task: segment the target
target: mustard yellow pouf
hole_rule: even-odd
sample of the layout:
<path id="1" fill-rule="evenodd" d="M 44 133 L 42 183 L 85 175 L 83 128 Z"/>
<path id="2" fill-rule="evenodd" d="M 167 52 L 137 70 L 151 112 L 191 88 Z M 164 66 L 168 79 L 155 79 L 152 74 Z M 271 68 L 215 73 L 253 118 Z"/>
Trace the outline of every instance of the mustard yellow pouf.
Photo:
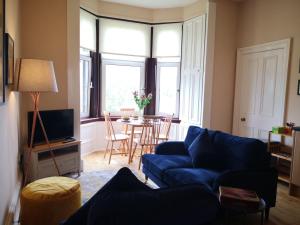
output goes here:
<path id="1" fill-rule="evenodd" d="M 57 225 L 61 222 L 66 219 L 78 209 L 81 205 L 81 196 L 80 183 L 76 180 L 70 178 L 64 177 L 50 177 L 46 178 L 40 179 L 29 184 L 22 190 L 21 197 L 21 215 L 20 219 L 21 225 Z"/>

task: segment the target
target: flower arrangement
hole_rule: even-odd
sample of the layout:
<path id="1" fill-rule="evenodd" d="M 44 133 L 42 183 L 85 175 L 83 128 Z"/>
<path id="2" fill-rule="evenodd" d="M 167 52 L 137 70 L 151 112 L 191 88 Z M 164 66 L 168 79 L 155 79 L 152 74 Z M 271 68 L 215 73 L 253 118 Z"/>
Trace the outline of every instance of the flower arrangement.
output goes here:
<path id="1" fill-rule="evenodd" d="M 142 110 L 149 104 L 150 104 L 152 98 L 152 94 L 150 92 L 148 95 L 142 94 L 139 95 L 138 91 L 134 91 L 133 94 L 133 95 L 135 102 L 140 110 Z"/>

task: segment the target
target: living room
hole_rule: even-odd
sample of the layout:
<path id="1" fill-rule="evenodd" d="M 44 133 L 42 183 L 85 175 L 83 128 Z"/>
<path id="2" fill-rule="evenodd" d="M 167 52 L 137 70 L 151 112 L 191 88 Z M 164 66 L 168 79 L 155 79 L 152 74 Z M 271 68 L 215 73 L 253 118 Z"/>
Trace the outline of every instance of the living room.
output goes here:
<path id="1" fill-rule="evenodd" d="M 176 79 L 181 81 L 172 87 L 173 93 L 174 116 L 170 130 L 169 141 L 180 141 L 185 139 L 188 128 L 192 125 L 236 135 L 268 140 L 269 131 L 276 126 L 285 126 L 288 121 L 299 127 L 300 93 L 299 54 L 300 50 L 299 15 L 300 3 L 296 0 L 223 0 L 209 1 L 205 0 L 195 1 L 143 1 L 49 0 L 6 0 L 4 9 L 5 21 L 3 26 L 13 41 L 15 65 L 18 59 L 44 59 L 53 62 L 58 93 L 41 93 L 39 111 L 74 109 L 74 138 L 80 142 L 81 154 L 79 158 L 83 162 L 81 176 L 77 180 L 94 185 L 92 192 L 101 188 L 123 166 L 130 168 L 139 179 L 145 182 L 143 165 L 138 169 L 139 156 L 135 156 L 132 163 L 128 164 L 128 155 L 112 155 L 110 165 L 104 155 L 106 147 L 104 113 L 105 107 L 95 107 L 99 114 L 95 116 L 82 113 L 80 69 L 81 46 L 80 21 L 82 14 L 99 20 L 100 32 L 95 30 L 98 36 L 98 49 L 95 41 L 95 48 L 89 49 L 103 54 L 108 53 L 102 48 L 105 31 L 105 19 L 134 25 L 122 26 L 115 23 L 115 27 L 141 27 L 145 34 L 147 52 L 141 55 L 145 58 L 163 58 L 156 49 L 159 32 L 169 28 L 179 37 L 180 51 L 166 58 L 180 58 L 173 61 L 158 61 L 157 67 L 162 68 L 167 63 L 177 69 Z M 24 172 L 21 165 L 22 157 L 30 132 L 27 114 L 35 108 L 29 93 L 19 93 L 13 84 L 4 85 L 5 98 L 0 106 L 0 143 L 2 147 L 0 155 L 1 165 L 0 220 L 5 225 L 19 222 L 19 198 L 23 186 Z M 297 185 L 300 176 L 295 168 L 292 176 L 297 178 L 290 182 L 278 181 L 276 206 L 271 208 L 269 218 L 264 224 L 300 224 L 298 212 L 300 207 Z M 201 53 L 203 58 L 199 67 L 203 86 L 182 88 L 185 81 L 183 76 L 184 60 L 189 61 L 194 58 L 185 58 L 183 52 L 187 51 L 183 43 L 190 32 L 184 33 L 188 22 L 196 18 L 204 18 L 201 32 L 196 33 L 205 39 L 194 41 L 205 46 Z M 244 56 L 254 52 L 251 65 L 255 66 L 257 51 L 265 52 L 271 49 L 275 51 L 265 57 L 275 58 L 278 52 L 280 62 L 271 61 L 264 66 L 258 57 L 257 70 L 265 68 L 271 72 L 273 63 L 280 65 L 279 69 L 283 77 L 273 83 L 272 73 L 264 80 L 248 80 L 240 76 L 239 68 L 248 69 L 240 65 Z M 272 104 L 271 97 L 264 99 L 266 103 L 258 101 L 260 89 L 273 87 L 273 101 L 276 95 L 275 113 L 274 120 L 268 121 L 262 117 L 251 117 L 251 106 L 245 106 L 244 102 L 252 103 L 264 113 L 269 114 L 267 108 Z M 157 100 L 151 99 L 152 104 L 145 107 L 144 114 L 159 114 L 160 104 L 154 89 L 138 86 L 139 91 L 145 88 L 145 94 L 154 93 Z M 138 110 L 132 95 L 125 95 L 120 98 L 130 101 L 129 107 Z M 260 224 L 259 214 L 245 218 L 249 224 Z M 113 128 L 121 130 L 122 124 L 116 120 L 120 114 L 112 120 Z M 244 222 L 243 218 L 231 219 L 230 223 L 237 224 Z M 147 184 L 153 187 L 158 185 L 150 178 Z M 261 86 L 256 90 L 251 89 L 256 81 Z M 249 110 L 243 116 L 237 109 Z M 97 180 L 97 176 L 102 177 L 99 182 L 93 183 L 91 179 Z M 186 94 L 185 90 L 194 90 L 192 95 Z M 15 72 L 15 85 L 19 74 Z M 93 197 L 90 192 L 84 199 Z M 297 156 L 293 164 L 299 164 Z M 177 49 L 175 40 L 172 50 Z M 87 171 L 93 176 L 86 178 Z M 250 69 L 250 74 L 259 73 Z M 153 35 L 151 40 L 151 27 L 153 27 Z M 260 128 L 251 130 L 253 125 Z M 116 50 L 123 48 L 124 44 Z M 94 83 L 90 86 L 96 88 Z"/>

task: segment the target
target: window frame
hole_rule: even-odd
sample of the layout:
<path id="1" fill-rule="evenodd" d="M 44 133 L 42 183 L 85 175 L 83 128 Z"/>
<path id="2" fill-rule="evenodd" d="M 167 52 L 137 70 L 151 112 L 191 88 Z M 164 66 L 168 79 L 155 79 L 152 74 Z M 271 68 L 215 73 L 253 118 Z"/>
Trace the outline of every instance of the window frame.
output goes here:
<path id="1" fill-rule="evenodd" d="M 176 111 L 174 112 L 174 116 L 175 118 L 179 118 L 180 102 L 180 88 L 181 70 L 181 57 L 179 62 L 157 62 L 157 66 L 156 70 L 157 74 L 156 87 L 156 96 L 155 113 L 159 115 L 162 114 L 167 114 L 159 111 L 160 97 L 160 79 L 161 75 L 160 70 L 161 67 L 177 67 L 177 81 L 176 100 Z"/>
<path id="2" fill-rule="evenodd" d="M 105 109 L 106 100 L 105 102 L 106 82 L 106 78 L 107 76 L 105 67 L 108 65 L 122 66 L 126 66 L 137 67 L 141 68 L 140 73 L 140 87 L 139 91 L 142 92 L 146 91 L 145 90 L 145 61 L 133 61 L 125 60 L 111 59 L 103 58 L 102 61 L 101 72 L 102 70 L 101 85 L 101 116 L 103 116 L 103 112 Z M 118 112 L 110 112 L 112 116 L 121 116 L 120 111 L 116 111 Z"/>
<path id="3" fill-rule="evenodd" d="M 97 66 L 101 66 L 100 78 L 99 82 L 100 86 L 96 94 L 100 97 L 98 107 L 100 114 L 95 117 L 91 117 L 91 113 L 90 109 L 91 103 L 91 98 L 93 98 L 91 90 L 92 86 L 91 73 L 93 69 L 91 62 L 89 65 L 90 69 L 89 74 L 90 86 L 88 96 L 89 100 L 88 103 L 89 113 L 84 114 L 84 116 L 80 116 L 81 124 L 104 120 L 103 113 L 104 108 L 105 104 L 105 94 L 106 88 L 103 88 L 106 79 L 105 68 L 107 62 L 112 65 L 116 65 L 135 66 L 134 64 L 142 64 L 140 78 L 141 82 L 140 87 L 140 92 L 146 92 L 146 65 L 145 61 L 147 56 L 135 56 L 123 54 L 105 52 L 101 52 L 99 48 L 100 40 L 99 30 L 100 19 L 105 17 L 94 15 L 96 19 L 96 25 L 95 23 L 96 31 L 96 49 L 93 50 L 84 48 L 81 45 L 80 48 L 101 53 L 102 56 Z M 180 58 L 179 62 L 161 62 L 157 61 L 156 71 L 155 82 L 155 88 L 158 89 L 160 84 L 158 80 L 158 75 L 161 66 L 168 64 L 177 64 L 178 68 L 177 81 L 177 88 L 178 86 L 176 97 L 176 110 L 175 119 L 177 116 L 177 121 L 179 121 L 180 98 L 181 66 L 182 57 L 180 53 L 179 59 Z M 153 46 L 154 42 L 153 37 L 153 28 L 157 25 L 162 25 L 155 23 L 144 23 L 151 27 L 150 38 L 150 57 L 154 56 L 153 55 Z M 108 57 L 102 57 L 108 54 L 113 55 L 121 55 L 124 57 L 145 57 L 143 62 L 138 59 L 112 59 Z M 160 93 L 156 91 L 152 91 L 156 98 L 153 98 L 153 101 L 155 109 L 155 113 L 158 114 L 159 102 L 159 97 Z M 80 57 L 85 56 L 89 57 L 89 54 L 85 54 L 85 52 L 81 52 Z M 112 119 L 116 119 L 120 117 L 119 113 L 116 113 Z M 156 56 L 157 60 L 160 58 L 172 58 L 177 56 L 162 57 Z M 183 36 L 181 33 L 181 52 L 182 54 L 182 48 Z M 130 21 L 124 20 L 124 21 L 136 23 L 143 23 L 139 21 Z M 106 19 L 120 20 L 116 18 L 108 18 Z M 183 21 L 179 22 L 183 27 Z M 84 9 L 82 10 L 86 11 L 92 14 L 92 13 Z M 169 23 L 172 24 L 173 22 Z"/>
<path id="4" fill-rule="evenodd" d="M 91 91 L 92 86 L 91 75 L 91 66 L 92 68 L 91 61 L 91 57 L 90 57 L 86 55 L 82 55 L 81 53 L 80 58 L 80 62 L 83 61 L 87 61 L 88 63 L 88 74 L 89 86 L 87 95 L 88 97 L 87 104 L 88 112 L 84 113 L 81 112 L 81 108 L 80 111 L 80 118 L 83 119 L 90 118 L 90 107 Z M 82 85 L 80 82 L 80 86 Z M 81 98 L 80 101 L 81 103 Z M 81 81 L 81 78 L 80 79 Z"/>

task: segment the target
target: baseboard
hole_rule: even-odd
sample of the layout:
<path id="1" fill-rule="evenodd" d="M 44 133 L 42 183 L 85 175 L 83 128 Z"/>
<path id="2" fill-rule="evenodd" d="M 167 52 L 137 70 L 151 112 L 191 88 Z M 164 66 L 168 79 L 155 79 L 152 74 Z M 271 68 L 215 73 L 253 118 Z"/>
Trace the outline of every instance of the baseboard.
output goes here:
<path id="1" fill-rule="evenodd" d="M 21 181 L 22 179 L 19 180 L 17 184 L 15 190 L 11 199 L 9 207 L 7 213 L 5 217 L 4 224 L 5 225 L 19 224 L 20 205 L 20 200 L 19 202 L 21 189 L 22 188 Z"/>

